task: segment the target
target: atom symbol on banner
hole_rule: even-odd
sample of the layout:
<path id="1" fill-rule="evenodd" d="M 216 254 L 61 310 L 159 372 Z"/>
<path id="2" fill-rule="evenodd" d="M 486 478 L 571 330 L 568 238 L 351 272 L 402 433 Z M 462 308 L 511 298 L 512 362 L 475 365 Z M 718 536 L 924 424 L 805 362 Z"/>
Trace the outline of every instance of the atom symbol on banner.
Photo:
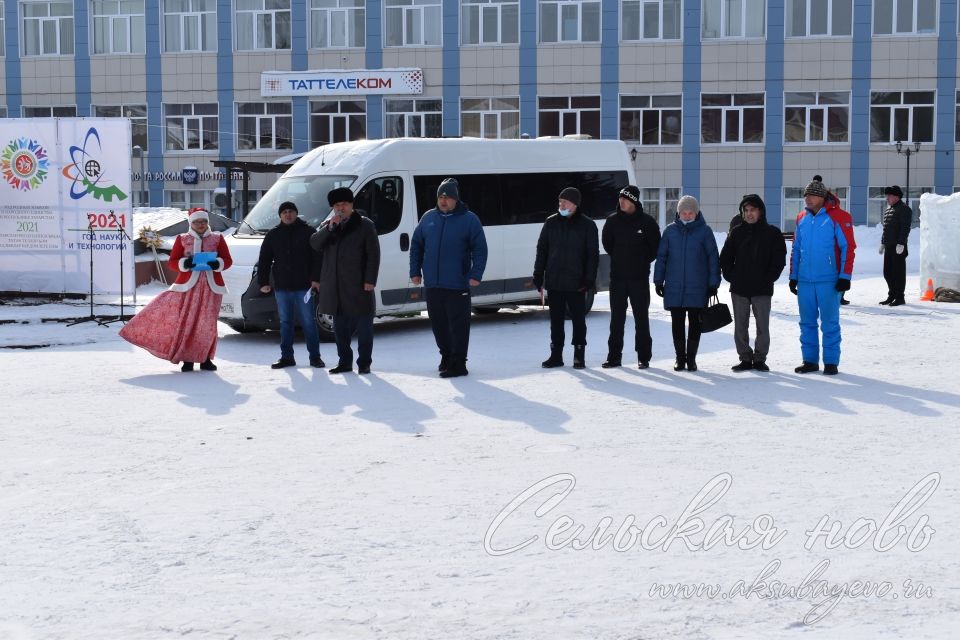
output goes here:
<path id="1" fill-rule="evenodd" d="M 115 197 L 120 200 L 126 199 L 127 195 L 118 186 L 110 183 L 101 163 L 104 158 L 99 134 L 95 127 L 90 127 L 83 142 L 83 147 L 71 146 L 69 150 L 71 162 L 63 168 L 62 173 L 66 178 L 73 181 L 70 191 L 70 198 L 78 200 L 89 194 L 95 198 L 110 203 Z"/>

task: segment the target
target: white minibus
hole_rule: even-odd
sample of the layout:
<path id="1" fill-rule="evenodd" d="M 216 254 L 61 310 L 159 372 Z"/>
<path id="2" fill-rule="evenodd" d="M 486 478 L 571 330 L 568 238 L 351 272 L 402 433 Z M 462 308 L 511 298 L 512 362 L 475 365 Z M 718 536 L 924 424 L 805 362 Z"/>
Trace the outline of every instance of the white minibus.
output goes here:
<path id="1" fill-rule="evenodd" d="M 443 178 L 457 178 L 462 200 L 481 218 L 490 252 L 482 283 L 472 291 L 472 301 L 476 312 L 493 312 L 501 307 L 540 301 L 531 281 L 537 241 L 543 221 L 557 209 L 557 195 L 566 186 L 576 186 L 582 193 L 581 211 L 602 226 L 604 218 L 616 209 L 619 189 L 634 183 L 634 173 L 624 142 L 616 140 L 544 139 L 509 140 L 404 138 L 334 143 L 312 150 L 297 161 L 259 201 L 228 241 L 234 264 L 224 275 L 229 291 L 222 300 L 221 319 L 240 332 L 279 327 L 274 297 L 260 293 L 255 271 L 263 235 L 279 223 L 277 208 L 283 201 L 295 202 L 303 219 L 315 227 L 330 213 L 326 193 L 337 187 L 349 187 L 355 192 L 355 205 L 376 223 L 381 247 L 381 262 L 376 294 L 377 316 L 409 314 L 426 308 L 422 290 L 409 281 L 409 243 L 421 214 L 436 206 L 436 191 Z M 609 283 L 609 259 L 601 253 L 597 290 L 605 290 Z M 332 319 L 317 317 L 322 336 L 332 339 Z"/>

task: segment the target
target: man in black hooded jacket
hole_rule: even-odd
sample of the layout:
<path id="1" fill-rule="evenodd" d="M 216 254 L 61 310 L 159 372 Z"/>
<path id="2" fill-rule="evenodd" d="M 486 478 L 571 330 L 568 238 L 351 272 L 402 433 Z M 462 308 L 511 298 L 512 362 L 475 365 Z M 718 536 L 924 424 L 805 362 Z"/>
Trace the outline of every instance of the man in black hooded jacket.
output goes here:
<path id="1" fill-rule="evenodd" d="M 720 255 L 720 263 L 723 277 L 732 284 L 730 288 L 735 326 L 735 342 L 740 362 L 731 368 L 735 371 L 744 371 L 748 370 L 769 371 L 766 361 L 770 345 L 769 322 L 774 284 L 781 274 L 786 264 L 786 246 L 781 230 L 767 223 L 764 201 L 756 193 L 743 196 L 739 208 L 743 221 L 729 233 Z M 748 330 L 751 308 L 756 321 L 756 339 L 754 349 L 750 346 Z"/>
<path id="2" fill-rule="evenodd" d="M 601 242 L 610 259 L 611 277 L 609 292 L 611 313 L 607 360 L 601 366 L 605 368 L 617 367 L 621 365 L 627 304 L 631 306 L 635 324 L 635 348 L 640 369 L 647 369 L 652 356 L 652 342 L 649 325 L 650 292 L 649 288 L 650 264 L 656 259 L 661 236 L 657 222 L 643 211 L 639 188 L 629 184 L 620 191 L 617 211 L 608 217 L 603 228 Z"/>

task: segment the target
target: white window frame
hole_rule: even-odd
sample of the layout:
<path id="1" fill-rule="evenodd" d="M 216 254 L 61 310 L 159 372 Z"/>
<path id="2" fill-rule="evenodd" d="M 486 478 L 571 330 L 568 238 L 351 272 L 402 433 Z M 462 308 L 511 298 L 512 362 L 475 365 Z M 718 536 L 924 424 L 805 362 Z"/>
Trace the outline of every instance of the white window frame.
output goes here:
<path id="1" fill-rule="evenodd" d="M 821 34 L 811 34 L 811 22 L 814 12 L 813 2 L 809 0 L 787 0 L 784 7 L 785 33 L 785 38 L 790 39 L 813 38 L 848 38 L 852 36 L 853 13 L 853 0 L 827 0 L 827 33 Z M 850 5 L 850 31 L 846 33 L 834 34 L 834 6 L 841 1 Z M 805 8 L 804 35 L 791 35 L 790 30 L 793 4 L 799 1 L 804 2 Z"/>
<path id="2" fill-rule="evenodd" d="M 236 51 L 290 51 L 292 46 L 292 13 L 290 0 L 235 0 L 234 29 L 234 46 Z M 259 41 L 259 35 L 258 22 L 269 19 L 271 44 L 267 46 L 265 42 Z M 287 15 L 286 31 L 287 46 L 277 47 L 278 36 L 281 30 L 277 18 L 283 14 Z M 248 20 L 251 31 L 251 46 L 242 46 L 240 33 L 241 29 Z M 265 4 L 269 3 L 273 4 L 286 2 L 286 7 L 267 9 Z M 259 6 L 253 9 L 239 8 L 241 4 L 256 4 Z"/>
<path id="3" fill-rule="evenodd" d="M 292 149 L 293 132 L 292 117 L 292 102 L 271 102 L 235 102 L 236 124 L 236 148 L 238 153 L 243 153 L 269 151 L 288 151 Z M 254 126 L 254 147 L 241 147 L 241 119 L 252 119 Z M 289 133 L 288 146 L 278 146 L 278 124 L 286 124 L 286 128 Z M 271 145 L 267 146 L 261 144 L 263 129 L 269 121 Z M 268 105 L 285 106 L 289 111 L 285 113 L 270 113 Z M 241 113 L 241 106 L 256 106 L 261 109 L 256 113 Z"/>
<path id="4" fill-rule="evenodd" d="M 932 115 L 932 119 L 930 127 L 931 133 L 931 139 L 918 141 L 922 143 L 932 143 L 936 137 L 936 120 L 937 116 L 936 99 L 936 89 L 915 91 L 871 91 L 870 98 L 869 126 L 870 144 L 891 144 L 897 142 L 896 130 L 896 110 L 908 109 L 908 138 L 898 140 L 904 143 L 918 142 L 913 139 L 914 123 L 914 109 L 919 107 L 930 108 Z M 890 140 L 873 140 L 872 130 L 873 112 L 874 108 L 889 108 Z M 933 95 L 931 102 L 907 104 L 903 103 L 903 93 L 929 93 Z M 874 93 L 900 93 L 900 103 L 891 104 L 873 103 L 873 97 Z"/>
<path id="5" fill-rule="evenodd" d="M 886 187 L 869 186 L 868 191 L 866 226 L 871 227 L 881 226 L 883 214 L 888 206 L 884 192 Z M 936 193 L 933 187 L 910 185 L 909 192 L 904 195 L 904 204 L 909 200 L 909 205 L 913 211 L 911 226 L 915 227 L 919 226 L 920 211 L 919 206 L 920 198 L 923 193 Z M 959 189 L 955 187 L 954 192 Z"/>
<path id="6" fill-rule="evenodd" d="M 22 57 L 46 57 L 74 55 L 76 46 L 74 34 L 74 25 L 75 17 L 73 1 L 55 0 L 39 1 L 20 2 L 20 21 L 21 53 Z M 28 23 L 38 22 L 38 41 L 39 50 L 35 53 L 28 53 L 27 48 L 27 39 L 26 35 Z M 56 45 L 56 52 L 45 52 L 44 24 L 51 23 L 56 32 L 54 38 Z M 28 7 L 47 6 L 47 12 L 45 16 L 26 16 L 26 9 Z M 69 15 L 50 15 L 50 9 L 51 5 L 62 5 L 69 6 L 70 10 Z M 62 51 L 64 33 L 68 33 L 70 37 L 71 51 Z"/>
<path id="7" fill-rule="evenodd" d="M 683 0 L 622 0 L 620 10 L 620 41 L 629 43 L 636 42 L 675 41 L 682 39 L 683 29 Z M 665 1 L 676 5 L 678 27 L 676 36 L 670 37 L 664 37 L 664 22 L 665 16 L 664 5 Z M 628 4 L 633 5 L 638 5 L 639 17 L 638 38 L 627 38 L 624 34 L 624 27 L 627 22 L 626 13 Z M 644 35 L 646 31 L 646 18 L 645 7 L 650 4 L 655 4 L 659 7 L 658 12 L 658 35 L 654 37 L 648 37 Z"/>
<path id="8" fill-rule="evenodd" d="M 461 101 L 461 135 L 465 135 L 465 118 L 476 116 L 479 121 L 479 137 L 486 139 L 519 139 L 520 133 L 520 102 L 519 97 L 511 97 L 491 98 L 463 97 Z M 512 136 L 504 136 L 504 115 L 516 118 L 514 127 L 516 135 Z M 487 102 L 483 109 L 472 108 L 468 103 L 473 102 L 476 106 L 480 106 L 479 101 Z M 496 105 L 495 101 L 503 102 L 510 101 L 515 101 L 515 106 L 511 104 Z M 495 128 L 495 135 L 487 135 L 488 128 Z"/>
<path id="9" fill-rule="evenodd" d="M 164 154 L 189 154 L 208 153 L 215 154 L 219 152 L 219 105 L 215 103 L 168 103 L 163 104 L 164 112 Z M 169 136 L 168 129 L 170 122 L 173 118 L 179 120 L 183 134 L 181 141 L 184 148 L 170 148 L 169 143 Z M 204 121 L 215 117 L 214 130 L 217 134 L 216 145 L 208 149 L 203 149 L 204 132 L 212 130 L 204 126 Z M 191 121 L 196 121 L 198 134 L 199 146 L 195 147 L 189 146 L 186 133 Z M 168 115 L 168 109 L 173 106 L 191 106 L 191 114 L 180 114 Z M 212 104 L 215 108 L 215 114 L 196 113 L 198 106 Z"/>
<path id="10" fill-rule="evenodd" d="M 149 151 L 147 146 L 149 141 L 148 128 L 148 108 L 146 104 L 135 104 L 117 105 L 113 104 L 91 105 L 91 117 L 103 118 L 118 117 L 130 118 L 131 122 L 131 146 L 139 144 L 144 152 Z M 136 140 L 136 127 L 138 124 L 142 129 L 142 144 Z M 118 115 L 109 115 L 97 112 L 101 109 L 109 109 L 118 111 Z M 143 109 L 143 115 L 132 115 L 132 109 Z"/>
<path id="11" fill-rule="evenodd" d="M 701 94 L 700 121 L 700 140 L 702 146 L 741 145 L 747 146 L 764 144 L 766 136 L 765 118 L 766 114 L 766 105 L 765 92 L 745 92 L 723 93 L 705 92 Z M 761 141 L 743 142 L 744 122 L 743 111 L 747 109 L 759 109 L 763 112 L 761 116 L 762 130 Z M 722 114 L 721 121 L 721 140 L 717 142 L 705 142 L 704 137 L 704 109 L 721 110 Z M 732 112 L 739 112 L 738 140 L 730 140 L 726 139 L 728 114 Z M 707 95 L 731 95 L 731 105 L 703 105 L 703 98 Z M 763 105 L 736 105 L 736 98 L 740 95 L 763 95 Z"/>
<path id="12" fill-rule="evenodd" d="M 731 39 L 738 40 L 759 39 L 765 38 L 766 20 L 766 0 L 701 0 L 701 40 Z M 759 2 L 764 11 L 760 21 L 762 26 L 761 33 L 748 35 L 746 33 L 748 21 L 748 16 L 752 15 L 751 7 L 747 6 L 751 2 Z M 718 2 L 720 9 L 720 32 L 715 35 L 708 35 L 706 22 L 708 13 L 706 7 L 709 2 Z M 733 2 L 740 2 L 741 6 L 739 24 L 740 35 L 729 35 L 728 15 L 730 13 L 729 4 Z"/>
<path id="13" fill-rule="evenodd" d="M 652 203 L 657 205 L 657 211 L 656 218 L 661 229 L 674 220 L 677 212 L 677 206 L 680 196 L 683 192 L 680 187 L 641 187 L 641 200 L 646 214 L 653 216 L 651 212 L 654 208 L 649 205 Z"/>
<path id="14" fill-rule="evenodd" d="M 784 115 L 783 144 L 792 146 L 808 144 L 813 145 L 850 145 L 850 91 L 784 91 Z M 787 108 L 803 108 L 805 112 L 805 133 L 803 141 L 793 141 L 787 140 L 787 127 L 786 112 Z M 830 108 L 847 108 L 847 128 L 845 141 L 829 141 L 829 112 Z M 811 140 L 811 111 L 823 111 L 823 124 L 824 140 Z M 793 93 L 810 93 L 814 95 L 814 104 L 802 104 L 798 102 L 788 102 L 787 95 Z M 822 94 L 839 94 L 846 93 L 847 100 L 845 104 L 820 102 Z"/>
<path id="15" fill-rule="evenodd" d="M 584 134 L 583 129 L 582 115 L 586 112 L 598 115 L 597 135 L 592 137 L 599 140 L 602 127 L 602 97 L 595 95 L 586 96 L 538 96 L 537 105 L 537 124 L 538 136 L 555 135 L 544 133 L 541 129 L 541 114 L 546 113 L 558 112 L 559 116 L 559 125 L 560 129 L 557 135 L 561 136 Z M 573 107 L 572 102 L 576 99 L 584 98 L 596 98 L 598 103 L 596 107 L 590 106 L 583 106 Z M 566 99 L 568 106 L 564 108 L 554 107 L 543 107 L 541 101 L 557 99 Z M 575 115 L 575 131 L 567 132 L 564 127 L 564 119 L 565 115 Z"/>
<path id="16" fill-rule="evenodd" d="M 877 31 L 877 14 L 882 11 L 878 6 L 878 0 L 873 0 L 871 15 L 872 36 L 887 37 L 920 36 L 937 36 L 939 29 L 939 0 L 931 0 L 934 6 L 935 15 L 933 21 L 933 28 L 929 30 L 919 31 L 917 27 L 920 14 L 920 0 L 912 0 L 911 31 L 897 31 L 897 21 L 899 6 L 899 0 L 890 0 L 891 4 L 890 12 L 891 18 L 891 31 L 882 33 Z"/>
<path id="17" fill-rule="evenodd" d="M 683 125 L 682 105 L 683 101 L 682 94 L 621 94 L 619 99 L 618 120 L 618 131 L 622 131 L 619 126 L 625 111 L 638 112 L 641 124 L 641 137 L 637 139 L 620 137 L 621 139 L 642 146 L 673 147 L 682 145 Z M 680 111 L 680 125 L 679 140 L 675 143 L 663 143 L 663 120 L 665 111 Z M 644 143 L 642 139 L 642 129 L 643 113 L 654 111 L 659 112 L 658 143 Z M 647 107 L 623 107 L 624 98 L 639 98 L 645 97 L 650 99 Z M 653 106 L 656 98 L 679 98 L 681 103 L 677 106 Z"/>
<path id="18" fill-rule="evenodd" d="M 91 29 L 91 51 L 92 55 L 141 54 L 145 53 L 145 25 L 144 0 L 92 0 L 89 5 Z M 103 40 L 104 50 L 98 50 L 98 35 L 103 27 L 107 32 Z M 122 33 L 125 40 L 125 47 L 117 46 L 116 37 L 118 33 Z M 139 3 L 139 13 L 121 13 L 137 9 L 128 5 Z M 109 8 L 117 12 L 106 13 Z"/>
<path id="19" fill-rule="evenodd" d="M 183 0 L 190 3 L 190 11 L 167 11 L 164 6 L 167 0 L 161 0 L 161 10 L 162 48 L 163 53 L 182 53 L 213 52 L 217 51 L 217 33 L 216 4 L 215 0 Z M 168 35 L 167 28 L 169 18 L 178 22 L 177 33 L 179 43 L 177 49 L 168 48 Z M 198 48 L 187 48 L 185 33 L 193 31 Z"/>
<path id="20" fill-rule="evenodd" d="M 405 137 L 442 137 L 442 98 L 416 98 L 414 99 L 384 99 L 384 113 L 385 131 L 389 131 L 387 121 L 390 116 L 402 116 L 403 120 Z M 408 136 L 412 125 L 418 121 L 421 133 L 426 133 L 428 126 L 428 116 L 433 116 L 429 119 L 440 124 L 435 136 Z M 413 111 L 400 110 L 395 108 L 399 102 L 405 102 L 413 100 Z M 427 107 L 427 102 L 439 102 L 439 109 L 421 110 Z"/>
<path id="21" fill-rule="evenodd" d="M 366 34 L 365 23 L 366 10 L 364 0 L 309 0 L 308 7 L 309 20 L 308 33 L 310 39 L 309 48 L 314 49 L 338 49 L 361 48 L 365 47 Z M 342 33 L 338 33 L 344 44 L 331 44 L 335 32 L 333 15 L 342 18 Z M 316 41 L 315 34 L 317 21 L 323 19 L 324 36 L 327 44 Z M 354 28 L 358 23 L 364 31 L 360 42 L 352 42 L 355 33 Z"/>
<path id="22" fill-rule="evenodd" d="M 310 102 L 309 124 L 311 148 L 335 142 L 332 129 L 336 122 L 343 122 L 344 141 L 352 141 L 366 138 L 367 125 L 366 116 L 366 102 L 360 96 L 359 99 L 327 100 L 315 100 Z M 314 105 L 336 103 L 338 111 L 314 111 Z M 363 117 L 362 131 L 352 131 L 351 119 L 359 116 Z M 328 118 L 327 125 L 328 129 L 323 135 L 323 140 L 320 136 L 318 119 Z M 344 110 L 344 104 L 355 103 L 362 105 L 362 111 Z"/>
<path id="23" fill-rule="evenodd" d="M 165 206 L 187 210 L 193 207 L 203 207 L 208 210 L 213 210 L 213 194 L 211 190 L 197 189 L 171 189 L 163 191 L 163 198 Z M 183 198 L 183 200 L 174 201 L 173 194 L 192 194 Z M 202 199 L 195 199 L 196 194 L 202 194 Z"/>
<path id="24" fill-rule="evenodd" d="M 383 0 L 383 36 L 384 48 L 407 47 L 438 47 L 443 45 L 443 25 L 442 4 L 441 0 Z M 400 22 L 401 28 L 399 42 L 391 42 L 395 40 L 388 32 L 390 28 L 390 17 L 398 13 L 402 16 Z M 411 21 L 419 24 L 419 39 L 415 42 L 413 34 L 407 32 Z M 430 20 L 435 20 L 436 26 L 430 26 Z"/>
<path id="25" fill-rule="evenodd" d="M 39 118 L 62 117 L 76 117 L 76 105 L 59 105 L 55 106 L 33 105 L 22 105 L 21 110 L 24 118 Z M 38 110 L 43 109 L 49 110 L 48 113 L 42 114 L 35 113 L 32 115 L 27 115 L 27 110 Z"/>
<path id="26" fill-rule="evenodd" d="M 584 42 L 595 43 L 601 40 L 603 27 L 602 22 L 602 8 L 600 0 L 538 0 L 538 41 L 542 44 L 566 44 Z M 598 24 L 596 38 L 584 38 L 584 21 L 583 17 L 585 5 L 596 5 L 598 12 Z M 556 5 L 556 40 L 547 40 L 544 36 L 544 16 L 545 8 L 550 5 Z M 576 8 L 577 35 L 576 39 L 563 37 L 564 8 Z"/>
<path id="27" fill-rule="evenodd" d="M 520 4 L 519 0 L 461 0 L 461 45 L 468 46 L 519 45 Z M 504 38 L 505 27 L 504 9 L 509 7 L 516 11 L 516 32 Z M 492 38 L 485 29 L 485 17 L 487 13 L 495 14 L 496 33 Z M 469 31 L 467 22 L 468 18 L 476 22 L 478 37 L 476 42 L 469 41 L 468 36 Z"/>
<path id="28" fill-rule="evenodd" d="M 799 213 L 804 210 L 805 204 L 803 196 L 804 186 L 796 187 L 784 186 L 781 191 L 782 219 L 782 225 L 781 230 L 785 233 L 791 233 L 795 232 L 796 226 L 796 218 Z M 838 198 L 840 208 L 848 211 L 847 202 L 849 191 L 849 187 L 832 187 L 827 185 L 828 190 Z M 788 198 L 788 191 L 791 192 Z"/>

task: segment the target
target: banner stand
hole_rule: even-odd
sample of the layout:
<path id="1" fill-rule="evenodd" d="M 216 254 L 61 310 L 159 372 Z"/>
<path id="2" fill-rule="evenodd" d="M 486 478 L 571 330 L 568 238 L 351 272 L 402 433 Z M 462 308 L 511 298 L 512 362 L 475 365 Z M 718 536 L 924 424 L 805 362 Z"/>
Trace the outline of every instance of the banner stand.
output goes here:
<path id="1" fill-rule="evenodd" d="M 88 230 L 91 240 L 89 243 L 90 248 L 89 253 L 89 270 L 90 274 L 89 283 L 89 299 L 90 309 L 89 316 L 85 318 L 78 318 L 66 325 L 71 326 L 91 321 L 103 326 L 105 325 L 101 320 L 97 319 L 94 313 L 94 251 L 93 247 L 94 227 L 94 221 L 91 219 L 88 226 Z"/>
<path id="2" fill-rule="evenodd" d="M 120 321 L 124 323 L 133 316 L 124 316 L 124 280 L 123 276 L 124 272 L 124 241 L 133 242 L 132 238 L 127 234 L 119 219 L 114 216 L 116 223 L 116 227 L 119 232 L 120 240 L 119 244 L 120 294 L 120 309 L 119 316 L 110 320 L 100 322 L 101 325 L 106 326 L 114 322 Z M 134 281 L 134 292 L 136 291 L 136 284 Z M 136 304 L 135 293 L 134 294 L 134 305 Z M 109 211 L 113 215 L 114 211 Z"/>

